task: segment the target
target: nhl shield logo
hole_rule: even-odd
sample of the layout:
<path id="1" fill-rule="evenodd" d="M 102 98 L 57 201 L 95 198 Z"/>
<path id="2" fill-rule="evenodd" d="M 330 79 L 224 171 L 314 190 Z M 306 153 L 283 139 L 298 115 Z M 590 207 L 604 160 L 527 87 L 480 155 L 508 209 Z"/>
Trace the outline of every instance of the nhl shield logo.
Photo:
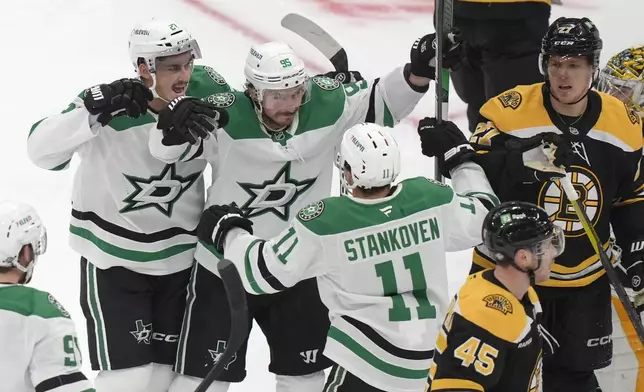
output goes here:
<path id="1" fill-rule="evenodd" d="M 317 86 L 324 90 L 334 90 L 340 87 L 341 83 L 339 81 L 323 76 L 316 76 L 312 78 L 312 80 Z"/>
<path id="2" fill-rule="evenodd" d="M 204 69 L 208 75 L 216 84 L 221 85 L 225 85 L 226 81 L 224 77 L 217 72 L 212 68 L 208 66 L 205 66 Z"/>
<path id="3" fill-rule="evenodd" d="M 322 214 L 324 210 L 324 201 L 319 201 L 311 204 L 299 211 L 298 216 L 299 219 L 306 222 L 316 218 Z"/>
<path id="4" fill-rule="evenodd" d="M 225 93 L 222 93 L 210 95 L 206 99 L 207 102 L 212 104 L 218 108 L 226 108 L 232 106 L 236 99 L 235 94 L 228 92 Z"/>
<path id="5" fill-rule="evenodd" d="M 509 107 L 515 110 L 519 107 L 522 101 L 522 97 L 520 93 L 516 91 L 512 90 L 505 93 L 498 97 L 499 100 L 504 108 L 508 108 Z"/>

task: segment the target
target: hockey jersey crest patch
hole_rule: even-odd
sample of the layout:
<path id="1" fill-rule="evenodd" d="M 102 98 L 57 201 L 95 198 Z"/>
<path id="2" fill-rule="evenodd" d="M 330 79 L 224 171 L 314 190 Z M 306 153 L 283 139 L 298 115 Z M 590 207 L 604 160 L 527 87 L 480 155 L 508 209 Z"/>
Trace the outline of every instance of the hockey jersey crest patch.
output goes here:
<path id="1" fill-rule="evenodd" d="M 211 67 L 207 66 L 204 66 L 204 69 L 208 75 L 216 84 L 221 85 L 226 85 L 226 79 Z"/>
<path id="2" fill-rule="evenodd" d="M 312 80 L 318 87 L 324 90 L 334 90 L 340 87 L 341 83 L 338 81 L 334 79 L 329 78 L 325 76 L 316 76 L 312 78 Z"/>
<path id="3" fill-rule="evenodd" d="M 512 90 L 502 94 L 498 98 L 504 108 L 508 108 L 509 107 L 515 110 L 519 107 L 522 102 L 522 95 L 516 91 Z"/>
<path id="4" fill-rule="evenodd" d="M 207 102 L 212 104 L 218 108 L 227 108 L 233 105 L 236 99 L 235 94 L 228 92 L 224 92 L 226 93 L 221 93 L 210 95 L 206 98 Z"/>
<path id="5" fill-rule="evenodd" d="M 48 301 L 55 307 L 59 310 L 64 317 L 70 318 L 70 315 L 62 305 L 50 294 L 48 296 Z"/>
<path id="6" fill-rule="evenodd" d="M 624 105 L 624 106 L 627 112 L 629 118 L 632 124 L 635 125 L 639 124 L 641 120 L 640 116 L 634 111 L 631 109 L 625 104 Z"/>
<path id="7" fill-rule="evenodd" d="M 316 218 L 322 214 L 324 210 L 324 201 L 318 201 L 307 206 L 300 210 L 298 214 L 298 218 L 303 221 L 309 221 Z"/>
<path id="8" fill-rule="evenodd" d="M 487 304 L 485 306 L 499 311 L 505 315 L 513 313 L 513 308 L 512 304 L 510 300 L 504 296 L 499 294 L 490 294 L 483 298 L 483 301 Z"/>

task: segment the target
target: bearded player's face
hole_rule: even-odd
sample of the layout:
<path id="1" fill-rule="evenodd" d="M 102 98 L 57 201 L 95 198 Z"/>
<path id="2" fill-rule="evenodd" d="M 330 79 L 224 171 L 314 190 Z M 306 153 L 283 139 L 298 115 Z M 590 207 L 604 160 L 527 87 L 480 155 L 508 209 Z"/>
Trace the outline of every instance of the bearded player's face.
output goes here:
<path id="1" fill-rule="evenodd" d="M 582 98 L 589 88 L 592 79 L 593 69 L 587 58 L 582 56 L 568 57 L 553 56 L 548 59 L 547 70 L 551 92 L 561 103 L 573 103 Z"/>
<path id="2" fill-rule="evenodd" d="M 186 95 L 186 92 L 193 68 L 194 64 L 193 56 L 191 52 L 187 52 L 179 55 L 171 56 L 158 59 L 156 66 L 156 92 L 164 99 L 170 101 L 180 96 Z"/>

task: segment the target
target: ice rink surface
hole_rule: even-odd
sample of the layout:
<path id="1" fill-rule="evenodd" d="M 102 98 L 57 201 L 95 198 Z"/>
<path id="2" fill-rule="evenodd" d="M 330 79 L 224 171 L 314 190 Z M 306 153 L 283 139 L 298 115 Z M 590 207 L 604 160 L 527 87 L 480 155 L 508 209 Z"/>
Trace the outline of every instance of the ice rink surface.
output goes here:
<path id="1" fill-rule="evenodd" d="M 433 31 L 431 0 L 89 0 L 21 0 L 4 2 L 0 18 L 4 38 L 0 70 L 5 88 L 1 98 L 0 165 L 2 172 L 0 199 L 20 199 L 35 205 L 49 231 L 49 250 L 37 265 L 33 285 L 51 292 L 72 314 L 81 336 L 86 372 L 90 375 L 85 335 L 85 326 L 79 303 L 79 256 L 67 246 L 72 179 L 78 160 L 74 160 L 71 168 L 63 172 L 48 172 L 32 165 L 26 154 L 26 140 L 31 125 L 42 118 L 62 111 L 79 92 L 90 86 L 134 75 L 127 51 L 128 34 L 136 22 L 154 16 L 176 19 L 199 40 L 204 57 L 199 63 L 210 65 L 221 73 L 237 89 L 243 84 L 243 65 L 249 46 L 254 43 L 279 39 L 290 43 L 305 60 L 313 73 L 331 70 L 331 65 L 304 40 L 281 28 L 279 21 L 288 12 L 297 12 L 311 17 L 329 31 L 347 50 L 351 69 L 359 70 L 365 78 L 375 78 L 408 61 L 409 49 L 415 38 Z M 588 17 L 596 23 L 604 41 L 602 66 L 611 55 L 625 47 L 644 43 L 644 29 L 638 27 L 644 16 L 644 0 L 564 0 L 564 6 L 553 6 L 553 19 L 560 16 Z M 433 88 L 409 118 L 398 126 L 395 134 L 404 151 L 401 178 L 420 175 L 432 176 L 432 161 L 421 155 L 415 128 L 417 120 L 434 112 Z M 269 353 L 262 334 L 256 327 L 250 337 L 247 380 L 230 388 L 234 392 L 272 390 L 273 376 L 267 372 Z M 471 251 L 449 254 L 450 290 L 455 291 L 462 282 L 469 268 Z M 464 105 L 453 92 L 450 102 L 450 118 L 466 129 Z M 1 331 L 17 334 L 21 331 Z"/>

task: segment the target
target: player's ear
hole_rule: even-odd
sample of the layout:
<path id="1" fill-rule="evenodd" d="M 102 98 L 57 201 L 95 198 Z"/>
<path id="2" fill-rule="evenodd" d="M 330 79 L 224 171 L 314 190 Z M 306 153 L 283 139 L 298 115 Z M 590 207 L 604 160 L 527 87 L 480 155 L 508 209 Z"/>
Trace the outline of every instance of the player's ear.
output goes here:
<path id="1" fill-rule="evenodd" d="M 530 252 L 524 249 L 519 249 L 515 254 L 515 262 L 517 266 L 523 270 L 526 270 L 534 268 L 531 264 Z"/>
<path id="2" fill-rule="evenodd" d="M 147 87 L 151 87 L 152 83 L 152 76 L 146 63 L 141 61 L 138 65 L 138 70 L 142 80 L 143 80 Z"/>

